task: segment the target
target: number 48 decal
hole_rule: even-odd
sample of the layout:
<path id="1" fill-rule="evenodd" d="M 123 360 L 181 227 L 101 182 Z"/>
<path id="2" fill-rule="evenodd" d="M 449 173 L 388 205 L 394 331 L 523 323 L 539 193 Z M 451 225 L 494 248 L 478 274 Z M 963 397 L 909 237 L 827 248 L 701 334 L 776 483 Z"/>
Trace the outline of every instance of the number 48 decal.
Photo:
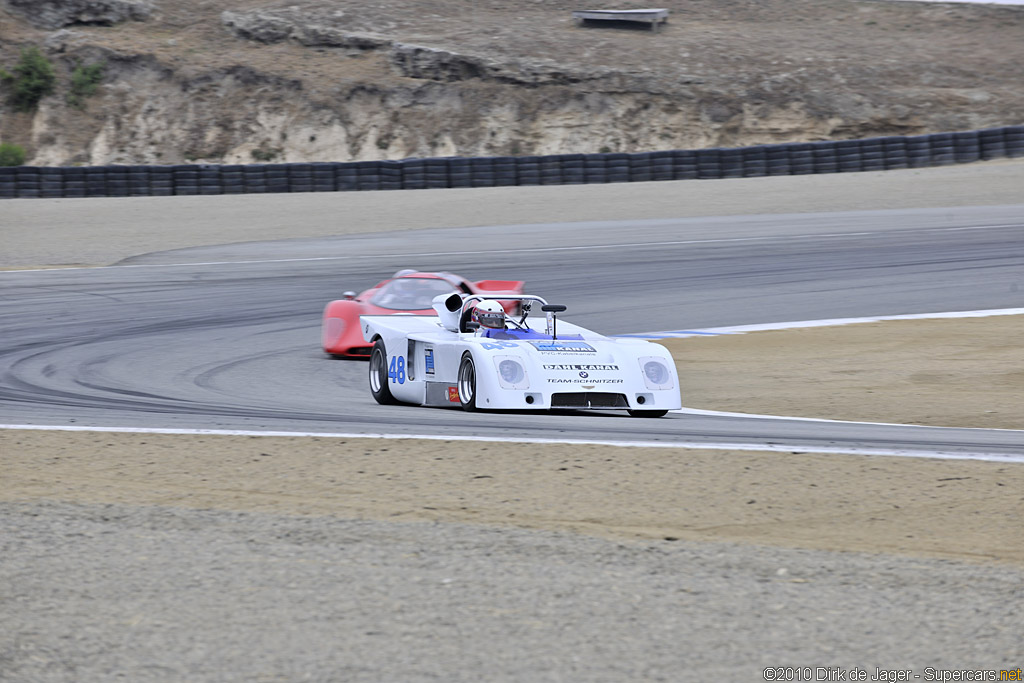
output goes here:
<path id="1" fill-rule="evenodd" d="M 495 342 L 486 342 L 482 343 L 482 348 L 489 350 L 496 350 L 506 348 L 517 348 L 518 344 L 512 342 L 504 341 L 497 341 Z"/>
<path id="2" fill-rule="evenodd" d="M 392 382 L 396 382 L 400 384 L 404 384 L 406 377 L 406 364 L 404 356 L 396 356 L 391 359 L 389 367 L 388 376 Z"/>

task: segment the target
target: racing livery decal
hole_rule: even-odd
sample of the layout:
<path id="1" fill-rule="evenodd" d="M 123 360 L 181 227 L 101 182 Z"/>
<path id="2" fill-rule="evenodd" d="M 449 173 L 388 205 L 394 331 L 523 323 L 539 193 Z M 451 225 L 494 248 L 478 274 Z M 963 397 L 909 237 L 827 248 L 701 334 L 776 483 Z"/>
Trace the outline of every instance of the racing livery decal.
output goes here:
<path id="1" fill-rule="evenodd" d="M 433 348 L 425 348 L 425 373 L 429 375 L 435 375 L 434 354 Z"/>
<path id="2" fill-rule="evenodd" d="M 448 398 L 449 402 L 456 403 L 460 403 L 460 400 L 457 386 L 448 386 Z"/>
<path id="3" fill-rule="evenodd" d="M 596 349 L 592 346 L 584 342 L 572 341 L 553 340 L 551 341 L 536 341 L 530 342 L 538 351 L 545 352 L 560 352 L 583 353 L 596 353 Z"/>
<path id="4" fill-rule="evenodd" d="M 623 379 L 616 378 L 608 379 L 580 378 L 549 378 L 546 382 L 557 384 L 588 384 L 592 385 L 599 384 L 620 384 L 625 383 Z"/>
<path id="5" fill-rule="evenodd" d="M 582 371 L 619 371 L 619 365 L 604 364 L 606 365 L 596 364 L 546 364 L 542 367 L 546 370 L 559 370 Z"/>

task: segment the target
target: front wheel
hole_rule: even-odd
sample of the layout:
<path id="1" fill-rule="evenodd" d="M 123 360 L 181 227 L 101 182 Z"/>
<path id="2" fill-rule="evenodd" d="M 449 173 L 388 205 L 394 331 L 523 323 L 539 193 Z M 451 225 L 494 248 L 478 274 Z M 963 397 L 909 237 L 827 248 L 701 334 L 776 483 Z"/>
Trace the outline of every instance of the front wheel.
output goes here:
<path id="1" fill-rule="evenodd" d="M 668 410 L 627 410 L 628 414 L 633 417 L 650 418 L 655 418 L 662 417 L 667 414 Z"/>
<path id="2" fill-rule="evenodd" d="M 386 405 L 394 405 L 399 403 L 392 395 L 388 382 L 386 347 L 383 340 L 378 339 L 372 349 L 369 364 L 369 383 L 372 395 L 379 404 Z"/>
<path id="3" fill-rule="evenodd" d="M 458 392 L 460 403 L 463 409 L 468 412 L 472 412 L 477 410 L 476 399 L 476 381 L 475 364 L 471 355 L 468 352 L 463 358 L 461 362 L 458 374 Z"/>

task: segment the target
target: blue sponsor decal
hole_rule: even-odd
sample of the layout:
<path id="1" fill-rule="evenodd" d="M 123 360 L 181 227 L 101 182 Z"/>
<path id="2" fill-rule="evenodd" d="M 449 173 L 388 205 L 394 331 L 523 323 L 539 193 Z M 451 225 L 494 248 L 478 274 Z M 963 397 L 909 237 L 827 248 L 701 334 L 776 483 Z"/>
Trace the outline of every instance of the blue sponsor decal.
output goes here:
<path id="1" fill-rule="evenodd" d="M 548 352 L 596 353 L 596 349 L 590 345 L 584 342 L 556 340 L 545 341 L 529 342 L 539 351 Z"/>
<path id="2" fill-rule="evenodd" d="M 431 375 L 435 374 L 434 356 L 432 347 L 425 349 L 425 373 Z"/>
<path id="3" fill-rule="evenodd" d="M 491 341 L 491 342 L 482 342 L 482 348 L 489 350 L 498 350 L 506 348 L 517 348 L 518 344 L 506 341 Z"/>

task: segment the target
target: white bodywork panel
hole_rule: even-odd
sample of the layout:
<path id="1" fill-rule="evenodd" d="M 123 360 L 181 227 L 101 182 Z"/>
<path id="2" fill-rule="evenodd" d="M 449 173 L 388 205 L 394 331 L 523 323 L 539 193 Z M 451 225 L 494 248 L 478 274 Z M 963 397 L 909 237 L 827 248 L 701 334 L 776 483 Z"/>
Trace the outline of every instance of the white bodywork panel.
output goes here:
<path id="1" fill-rule="evenodd" d="M 547 332 L 547 319 L 528 319 L 524 331 L 509 325 L 508 331 L 489 338 L 486 331 L 458 332 L 444 327 L 440 318 L 432 316 L 361 316 L 362 333 L 367 342 L 384 341 L 388 374 L 388 388 L 396 400 L 413 404 L 460 407 L 457 387 L 459 367 L 465 354 L 470 354 L 476 366 L 476 409 L 549 410 L 553 408 L 652 411 L 681 409 L 680 387 L 674 362 L 666 347 L 643 340 L 607 337 L 558 319 L 555 340 Z"/>

